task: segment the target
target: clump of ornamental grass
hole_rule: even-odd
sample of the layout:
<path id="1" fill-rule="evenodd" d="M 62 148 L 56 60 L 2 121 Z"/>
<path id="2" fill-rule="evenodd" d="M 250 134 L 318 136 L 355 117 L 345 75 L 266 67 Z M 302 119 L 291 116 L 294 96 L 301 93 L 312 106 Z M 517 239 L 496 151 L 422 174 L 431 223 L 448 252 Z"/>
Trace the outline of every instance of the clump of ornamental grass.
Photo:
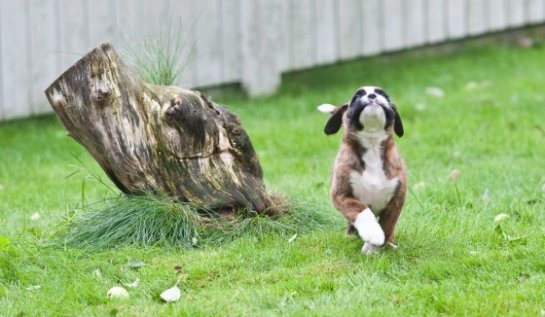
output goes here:
<path id="1" fill-rule="evenodd" d="M 154 34 L 139 35 L 136 39 L 130 39 L 126 36 L 125 53 L 129 56 L 130 63 L 147 83 L 159 85 L 173 85 L 182 74 L 187 64 L 181 62 L 182 52 L 187 49 L 187 41 L 184 37 L 182 25 L 181 21 L 175 22 L 171 20 L 166 28 L 159 27 L 158 32 Z"/>
<path id="2" fill-rule="evenodd" d="M 75 210 L 71 214 L 59 228 L 55 243 L 75 247 L 106 248 L 130 245 L 151 246 L 161 246 L 191 248 L 207 245 L 227 242 L 242 236 L 250 236 L 259 239 L 272 234 L 293 234 L 311 229 L 316 230 L 324 227 L 333 220 L 327 212 L 301 203 L 291 205 L 283 214 L 273 217 L 246 209 L 231 211 L 227 218 L 225 214 L 163 196 L 147 194 L 136 196 L 119 196 Z"/>

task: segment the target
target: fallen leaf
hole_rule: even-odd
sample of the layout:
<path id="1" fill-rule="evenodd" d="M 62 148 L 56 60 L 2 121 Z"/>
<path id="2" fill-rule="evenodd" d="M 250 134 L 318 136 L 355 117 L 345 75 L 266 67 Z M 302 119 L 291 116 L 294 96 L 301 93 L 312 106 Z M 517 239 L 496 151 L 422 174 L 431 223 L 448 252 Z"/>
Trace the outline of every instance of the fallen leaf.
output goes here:
<path id="1" fill-rule="evenodd" d="M 395 244 L 391 242 L 389 242 L 388 241 L 387 246 L 393 249 L 398 249 L 398 246 Z"/>
<path id="2" fill-rule="evenodd" d="M 496 225 L 496 226 L 503 222 L 507 221 L 510 217 L 509 215 L 504 213 L 499 213 L 501 214 L 496 215 L 494 219 L 494 225 Z"/>
<path id="3" fill-rule="evenodd" d="M 519 273 L 517 277 L 517 280 L 520 282 L 522 282 L 526 280 L 530 277 L 530 275 L 526 273 Z"/>
<path id="4" fill-rule="evenodd" d="M 505 237 L 508 242 L 516 244 L 526 244 L 527 240 L 526 236 L 514 236 L 506 235 Z"/>
<path id="5" fill-rule="evenodd" d="M 424 182 L 419 182 L 414 185 L 413 184 L 413 189 L 414 191 L 418 191 L 422 190 L 426 187 L 426 183 Z"/>
<path id="6" fill-rule="evenodd" d="M 333 105 L 329 104 L 322 104 L 318 106 L 317 105 L 317 110 L 323 113 L 332 113 L 337 108 Z"/>
<path id="7" fill-rule="evenodd" d="M 480 82 L 472 81 L 470 81 L 466 83 L 465 88 L 469 90 L 472 90 L 484 88 L 491 86 L 491 82 L 488 80 L 484 80 Z"/>
<path id="8" fill-rule="evenodd" d="M 96 268 L 98 269 L 93 270 L 93 275 L 98 278 L 101 278 L 102 276 L 100 269 Z"/>
<path id="9" fill-rule="evenodd" d="M 36 212 L 32 214 L 30 218 L 33 221 L 38 221 L 41 217 L 41 215 L 37 212 Z"/>
<path id="10" fill-rule="evenodd" d="M 288 243 L 292 243 L 296 240 L 297 236 L 297 233 L 295 233 L 288 241 Z"/>
<path id="11" fill-rule="evenodd" d="M 470 81 L 466 83 L 465 88 L 469 90 L 473 90 L 479 87 L 479 84 L 477 82 L 473 81 Z"/>
<path id="12" fill-rule="evenodd" d="M 130 288 L 134 288 L 138 287 L 139 283 L 139 278 L 137 278 L 134 282 L 130 283 L 125 283 L 124 285 Z"/>
<path id="13" fill-rule="evenodd" d="M 422 112 L 426 110 L 427 108 L 426 104 L 422 103 L 417 103 L 414 107 L 416 108 L 414 109 L 420 112 Z"/>
<path id="14" fill-rule="evenodd" d="M 485 201 L 489 201 L 490 199 L 490 195 L 489 190 L 490 189 L 486 188 L 483 193 L 481 197 L 482 200 Z"/>
<path id="15" fill-rule="evenodd" d="M 444 96 L 444 92 L 441 88 L 437 87 L 436 87 L 430 86 L 432 87 L 427 87 L 425 91 L 426 91 L 426 95 L 427 94 L 434 97 L 439 98 L 445 97 Z"/>
<path id="16" fill-rule="evenodd" d="M 176 285 L 164 291 L 160 294 L 160 297 L 166 302 L 175 302 L 179 300 L 181 296 L 181 291 Z"/>
<path id="17" fill-rule="evenodd" d="M 182 273 L 183 269 L 181 265 L 178 265 L 174 267 L 174 269 L 176 273 L 177 274 L 178 274 Z"/>
<path id="18" fill-rule="evenodd" d="M 125 288 L 118 286 L 113 286 L 107 293 L 107 297 L 111 299 L 125 299 L 129 298 L 129 294 Z"/>
<path id="19" fill-rule="evenodd" d="M 128 262 L 126 266 L 127 266 L 134 269 L 138 269 L 146 265 L 145 263 L 139 260 L 134 260 L 129 262 Z"/>
<path id="20" fill-rule="evenodd" d="M 455 180 L 461 176 L 461 172 L 457 169 L 454 169 L 448 174 L 448 178 L 451 180 Z"/>

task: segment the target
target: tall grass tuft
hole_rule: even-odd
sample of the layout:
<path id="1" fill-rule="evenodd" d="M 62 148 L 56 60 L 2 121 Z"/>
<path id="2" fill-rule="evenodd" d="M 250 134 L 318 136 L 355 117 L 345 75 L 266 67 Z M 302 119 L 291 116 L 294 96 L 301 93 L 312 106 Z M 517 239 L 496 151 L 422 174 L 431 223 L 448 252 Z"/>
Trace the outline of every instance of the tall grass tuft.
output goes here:
<path id="1" fill-rule="evenodd" d="M 309 229 L 321 229 L 333 220 L 326 211 L 298 204 L 281 216 L 274 218 L 249 210 L 239 210 L 233 213 L 232 217 L 226 218 L 217 213 L 191 204 L 178 202 L 169 198 L 150 195 L 132 196 L 134 197 L 121 196 L 88 206 L 76 211 L 65 222 L 57 233 L 55 244 L 77 247 L 104 248 L 132 245 L 149 246 L 154 245 L 189 248 L 210 244 L 224 243 L 242 236 L 251 236 L 260 239 L 269 234 L 291 234 Z"/>
<path id="2" fill-rule="evenodd" d="M 160 27 L 158 33 L 153 35 L 140 35 L 138 39 L 128 40 L 125 49 L 131 62 L 144 80 L 148 83 L 159 85 L 173 85 L 182 74 L 184 69 L 188 62 L 184 63 L 181 62 L 182 51 L 186 49 L 186 41 L 183 36 L 183 30 L 181 21 L 175 22 L 171 21 L 166 29 Z"/>

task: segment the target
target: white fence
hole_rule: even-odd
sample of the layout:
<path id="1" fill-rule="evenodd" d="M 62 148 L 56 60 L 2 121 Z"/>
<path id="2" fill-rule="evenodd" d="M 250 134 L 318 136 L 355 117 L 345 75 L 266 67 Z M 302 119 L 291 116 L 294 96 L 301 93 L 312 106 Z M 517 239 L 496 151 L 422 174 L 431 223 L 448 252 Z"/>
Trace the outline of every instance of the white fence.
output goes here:
<path id="1" fill-rule="evenodd" d="M 125 36 L 137 41 L 180 19 L 183 27 L 182 36 L 187 45 L 180 62 L 188 65 L 178 85 L 186 87 L 208 86 L 240 81 L 251 95 L 265 94 L 274 91 L 280 81 L 280 73 L 363 56 L 376 54 L 476 35 L 545 21 L 545 0 L 164 0 L 156 1 L 134 0 L 0 0 L 0 120 L 52 111 L 42 92 L 50 83 L 84 54 L 103 41 L 113 42 L 118 50 L 123 50 Z"/>

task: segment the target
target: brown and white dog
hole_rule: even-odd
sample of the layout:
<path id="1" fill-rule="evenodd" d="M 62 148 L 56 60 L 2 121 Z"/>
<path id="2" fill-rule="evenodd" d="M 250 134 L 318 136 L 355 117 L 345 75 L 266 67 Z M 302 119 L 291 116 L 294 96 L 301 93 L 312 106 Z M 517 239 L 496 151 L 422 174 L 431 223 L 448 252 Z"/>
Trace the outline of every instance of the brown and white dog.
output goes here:
<path id="1" fill-rule="evenodd" d="M 393 133 L 400 137 L 404 134 L 402 121 L 395 105 L 384 91 L 377 87 L 365 86 L 358 89 L 350 101 L 337 107 L 329 104 L 320 105 L 317 110 L 332 114 L 324 129 L 326 135 L 335 134 L 343 125 L 345 133 L 333 167 L 331 197 L 334 205 L 348 220 L 347 232 L 352 234 L 356 230 L 365 243 L 361 251 L 366 254 L 378 253 L 387 242 L 393 244 L 395 238 L 394 229 L 404 203 L 406 194 L 406 167 L 403 159 L 394 143 Z"/>

